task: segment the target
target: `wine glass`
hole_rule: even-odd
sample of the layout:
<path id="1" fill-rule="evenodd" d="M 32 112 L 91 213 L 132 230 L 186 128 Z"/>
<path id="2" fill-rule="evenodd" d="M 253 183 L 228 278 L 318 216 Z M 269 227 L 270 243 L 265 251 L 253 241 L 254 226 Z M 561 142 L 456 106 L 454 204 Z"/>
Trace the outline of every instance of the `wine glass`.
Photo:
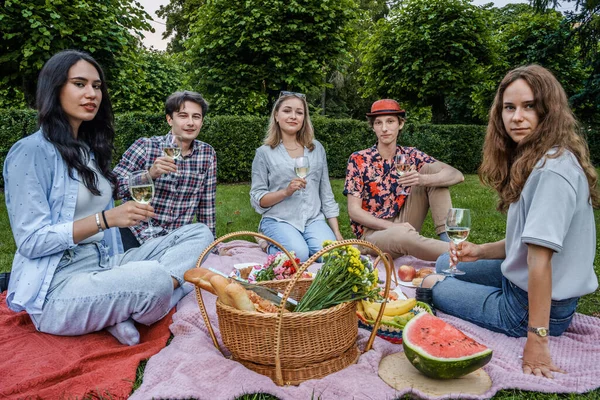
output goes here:
<path id="1" fill-rule="evenodd" d="M 304 179 L 308 175 L 310 168 L 309 162 L 309 158 L 306 156 L 302 156 L 294 159 L 294 168 L 296 176 L 297 176 Z"/>
<path id="2" fill-rule="evenodd" d="M 143 204 L 149 204 L 152 200 L 154 196 L 154 183 L 148 170 L 140 170 L 129 173 L 129 188 L 132 199 L 138 203 Z M 161 232 L 164 228 L 152 226 L 151 217 L 148 222 L 148 228 L 141 232 L 144 234 L 153 237 L 156 233 Z"/>
<path id="3" fill-rule="evenodd" d="M 446 226 L 446 232 L 448 236 L 454 243 L 456 245 L 466 240 L 470 232 L 471 222 L 470 209 L 451 208 L 448 213 L 445 226 Z M 441 271 L 448 275 L 462 275 L 466 272 L 457 269 L 456 266 L 451 265 L 448 270 Z"/>
<path id="4" fill-rule="evenodd" d="M 395 166 L 398 176 L 402 177 L 405 173 L 410 171 L 411 167 L 409 160 L 409 155 L 402 153 L 396 155 L 395 160 Z M 400 194 L 405 195 L 410 194 L 406 190 L 405 186 L 402 186 Z"/>
<path id="5" fill-rule="evenodd" d="M 174 161 L 181 156 L 182 146 L 182 137 L 179 135 L 174 135 L 170 134 L 166 136 L 163 151 L 164 156 L 171 158 Z M 171 173 L 175 176 L 177 176 L 177 173 Z"/>

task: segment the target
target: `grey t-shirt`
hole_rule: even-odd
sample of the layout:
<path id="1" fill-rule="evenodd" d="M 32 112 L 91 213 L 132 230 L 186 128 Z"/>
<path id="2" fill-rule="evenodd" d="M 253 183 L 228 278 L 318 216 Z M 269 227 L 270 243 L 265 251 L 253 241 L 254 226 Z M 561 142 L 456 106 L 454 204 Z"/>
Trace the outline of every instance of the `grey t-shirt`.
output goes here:
<path id="1" fill-rule="evenodd" d="M 305 148 L 303 154 L 309 158 L 310 169 L 306 178 L 307 184 L 305 189 L 296 191 L 293 195 L 270 207 L 265 208 L 260 206 L 260 199 L 266 194 L 286 188 L 291 180 L 296 178 L 294 167 L 294 160 L 288 153 L 282 143 L 273 149 L 266 145 L 259 147 L 256 152 L 252 167 L 252 181 L 250 193 L 251 206 L 264 218 L 268 217 L 289 223 L 301 232 L 304 232 L 305 227 L 315 220 L 339 216 L 339 207 L 335 200 L 330 184 L 325 151 L 322 145 L 314 140 L 315 147 L 312 152 Z"/>
<path id="2" fill-rule="evenodd" d="M 595 291 L 598 286 L 598 281 L 593 268 L 596 244 L 595 220 L 590 200 L 588 183 L 585 175 L 575 156 L 567 149 L 557 158 L 542 157 L 527 180 L 518 201 L 510 205 L 507 219 L 506 258 L 502 265 L 502 271 L 505 277 L 523 290 L 528 291 L 527 244 L 534 244 L 551 249 L 555 252 L 552 258 L 552 300 L 560 300 L 584 295 Z M 547 154 L 554 154 L 557 149 L 552 149 Z"/>
<path id="3" fill-rule="evenodd" d="M 87 155 L 87 166 L 95 172 L 98 180 L 97 183 L 98 188 L 102 196 L 96 196 L 92 194 L 88 188 L 84 185 L 83 180 L 79 180 L 78 191 L 74 216 L 74 221 L 81 219 L 93 214 L 102 212 L 106 208 L 112 197 L 112 189 L 108 180 L 101 174 L 94 158 Z M 103 239 L 105 233 L 99 232 L 79 242 L 82 244 L 96 242 Z M 101 215 L 98 219 L 102 220 Z"/>

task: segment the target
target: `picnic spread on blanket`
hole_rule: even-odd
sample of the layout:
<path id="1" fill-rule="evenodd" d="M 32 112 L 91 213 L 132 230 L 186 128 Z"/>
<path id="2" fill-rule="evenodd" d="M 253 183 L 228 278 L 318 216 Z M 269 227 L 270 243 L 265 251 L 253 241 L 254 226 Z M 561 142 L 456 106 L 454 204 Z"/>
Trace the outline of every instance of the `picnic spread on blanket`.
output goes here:
<path id="1" fill-rule="evenodd" d="M 365 303 L 352 313 L 355 334 L 351 347 L 358 346 L 358 358 L 342 356 L 335 364 L 326 359 L 314 362 L 313 352 L 323 348 L 321 331 L 312 336 L 311 318 L 306 319 L 308 325 L 305 332 L 289 318 L 298 313 L 279 310 L 275 313 L 262 314 L 225 305 L 218 294 L 211 294 L 205 282 L 180 302 L 171 327 L 174 337 L 170 345 L 148 361 L 142 386 L 133 393 L 132 398 L 234 398 L 244 394 L 267 393 L 282 399 L 302 399 L 319 397 L 323 399 L 352 398 L 393 399 L 408 393 L 424 398 L 489 398 L 499 390 L 513 388 L 546 392 L 567 392 L 582 393 L 598 387 L 597 377 L 600 372 L 596 356 L 600 351 L 600 319 L 577 314 L 570 329 L 560 337 L 552 339 L 550 346 L 558 364 L 569 373 L 556 375 L 554 380 L 522 374 L 520 357 L 525 338 L 513 338 L 481 328 L 460 319 L 440 313 L 435 317 L 425 310 L 418 310 L 404 327 L 402 337 L 411 332 L 443 330 L 447 340 L 466 343 L 475 350 L 465 356 L 448 353 L 422 354 L 423 348 L 430 350 L 418 335 L 408 335 L 409 341 L 384 340 L 385 334 L 378 329 L 386 308 L 398 308 L 393 301 L 377 309 L 379 321 L 366 318 L 362 325 L 372 324 L 370 329 L 356 329 L 360 313 L 372 314 L 373 310 L 365 311 Z M 240 265 L 263 265 L 268 257 L 256 244 L 238 240 L 218 244 L 219 256 L 206 251 L 200 258 L 197 266 L 202 276 L 207 268 L 228 275 L 239 275 Z M 413 265 L 417 271 L 432 264 L 410 257 L 402 257 L 393 261 L 395 270 L 402 265 Z M 287 279 L 284 286 L 274 286 L 282 295 L 282 304 L 293 292 L 293 286 L 304 279 Z M 298 271 L 315 273 L 324 266 L 310 259 Z M 377 265 L 380 277 L 389 281 L 385 257 Z M 333 326 L 328 330 L 335 341 L 339 322 L 334 319 L 320 323 Z M 231 322 L 246 324 L 237 330 L 239 338 L 233 337 Z M 411 300 L 415 294 L 413 288 L 401 287 Z M 284 332 L 287 325 L 293 326 L 297 333 Z M 339 354 L 340 350 L 333 346 L 324 350 Z M 422 365 L 415 369 L 415 359 L 419 359 Z M 324 247 L 324 252 L 333 250 L 332 245 Z M 439 340 L 435 335 L 428 335 L 433 340 Z"/>
<path id="2" fill-rule="evenodd" d="M 354 254 L 348 247 L 371 245 L 354 239 L 330 244 L 302 265 L 286 250 L 276 256 L 269 256 L 255 243 L 244 240 L 224 241 L 249 232 L 230 234 L 216 241 L 201 254 L 196 267 L 186 273 L 186 279 L 195 284 L 197 288 L 182 299 L 172 317 L 172 341 L 166 348 L 168 317 L 146 330 L 142 326 L 142 343 L 131 347 L 121 345 L 104 331 L 77 337 L 60 337 L 37 332 L 25 313 L 14 314 L 7 309 L 2 295 L 0 348 L 5 356 L 0 365 L 0 393 L 7 399 L 39 394 L 43 398 L 69 395 L 80 396 L 92 394 L 124 398 L 129 396 L 139 361 L 149 357 L 140 387 L 133 392 L 131 399 L 168 398 L 228 399 L 255 393 L 268 393 L 281 399 L 336 398 L 394 399 L 408 393 L 422 398 L 490 398 L 499 390 L 511 388 L 551 393 L 582 393 L 598 388 L 600 341 L 600 319 L 578 314 L 566 333 L 551 340 L 550 345 L 556 364 L 568 372 L 551 379 L 522 374 L 520 357 L 525 338 L 513 338 L 487 330 L 455 317 L 432 310 L 427 303 L 416 302 L 413 281 L 432 271 L 432 263 L 407 256 L 394 260 L 383 254 L 376 258 L 360 256 L 366 271 L 377 276 L 381 286 L 375 289 L 387 302 L 359 301 L 346 302 L 320 310 L 292 312 L 327 263 L 327 254 L 334 254 L 345 262 Z M 271 288 L 283 308 L 254 295 L 256 288 Z M 233 290 L 231 280 L 221 275 L 251 282 L 248 291 Z M 259 280 L 271 273 L 283 279 Z M 255 311 L 265 306 L 266 314 Z"/>

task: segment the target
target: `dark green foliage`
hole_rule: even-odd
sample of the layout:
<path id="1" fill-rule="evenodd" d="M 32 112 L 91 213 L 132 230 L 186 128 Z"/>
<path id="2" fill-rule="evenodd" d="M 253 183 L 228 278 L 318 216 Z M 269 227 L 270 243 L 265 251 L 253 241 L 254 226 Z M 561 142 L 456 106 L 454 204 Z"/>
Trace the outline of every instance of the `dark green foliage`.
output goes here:
<path id="1" fill-rule="evenodd" d="M 218 161 L 218 183 L 250 182 L 251 168 L 256 148 L 262 145 L 268 122 L 267 117 L 237 116 L 208 116 L 198 139 L 208 143 L 216 149 Z M 416 147 L 433 157 L 455 167 L 466 174 L 475 174 L 481 161 L 481 151 L 485 133 L 485 127 L 480 125 L 453 125 L 409 124 L 404 127 L 400 141 L 402 145 Z M 366 122 L 348 119 L 330 119 L 318 116 L 313 119 L 316 139 L 320 141 L 326 150 L 330 177 L 335 178 L 344 178 L 348 159 L 352 152 L 371 147 L 376 143 L 376 136 Z M 166 134 L 169 130 L 164 115 L 139 112 L 116 114 L 115 127 L 116 131 L 114 163 L 118 162 L 123 153 L 137 138 Z M 0 163 L 4 164 L 4 158 L 14 142 L 36 130 L 36 115 L 34 111 L 12 110 L 0 110 Z M 589 140 L 593 161 L 597 166 L 600 162 L 600 127 L 586 126 L 585 130 Z M 0 180 L 0 188 L 4 181 Z"/>
<path id="2" fill-rule="evenodd" d="M 20 139 L 32 133 L 36 130 L 36 112 L 31 110 L 0 110 L 0 165 L 4 166 L 4 161 L 7 154 L 13 144 Z M 3 187 L 4 183 L 3 177 L 0 176 L 0 187 Z"/>
<path id="3" fill-rule="evenodd" d="M 479 78 L 477 74 L 479 67 L 489 64 L 493 60 L 494 56 L 491 46 L 490 17 L 480 8 L 465 0 L 406 0 L 394 7 L 387 18 L 379 20 L 370 38 L 363 43 L 362 67 L 360 72 L 365 83 L 363 92 L 390 98 L 420 106 L 432 106 L 432 122 L 445 123 L 449 120 L 446 103 L 446 99 L 469 89 Z"/>
<path id="4" fill-rule="evenodd" d="M 213 0 L 202 5 L 193 13 L 189 15 L 189 39 L 183 44 L 186 50 L 185 67 L 190 70 L 190 79 L 208 99 L 215 113 L 223 115 L 265 115 L 281 89 L 305 92 L 322 85 L 327 72 L 336 68 L 347 55 L 348 42 L 352 37 L 352 24 L 357 16 L 357 3 L 353 0 L 294 1 L 290 2 L 277 0 L 245 1 Z"/>
<path id="5" fill-rule="evenodd" d="M 476 173 L 481 161 L 483 143 L 485 135 L 485 126 L 475 125 L 443 125 L 423 124 L 421 125 L 407 125 L 404 129 L 402 141 L 404 145 L 416 147 L 431 156 L 456 168 L 465 174 L 471 174 Z"/>
<path id="6" fill-rule="evenodd" d="M 147 21 L 150 17 L 141 7 L 140 3 L 129 0 L 52 0 L 4 0 L 0 9 L 0 93 L 20 97 L 19 93 L 12 93 L 16 90 L 20 91 L 28 105 L 34 105 L 35 90 L 38 73 L 45 62 L 58 51 L 66 49 L 78 49 L 91 53 L 103 67 L 110 82 L 120 68 L 124 68 L 128 57 L 134 53 L 144 30 L 154 30 Z M 0 108 L 11 105 L 0 98 Z"/>

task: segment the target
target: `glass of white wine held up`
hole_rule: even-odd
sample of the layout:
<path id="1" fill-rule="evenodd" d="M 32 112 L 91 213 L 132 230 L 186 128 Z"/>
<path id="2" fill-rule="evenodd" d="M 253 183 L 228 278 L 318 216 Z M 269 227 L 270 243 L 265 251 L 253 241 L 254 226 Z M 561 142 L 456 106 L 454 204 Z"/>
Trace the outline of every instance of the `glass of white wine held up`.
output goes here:
<path id="1" fill-rule="evenodd" d="M 304 179 L 308 174 L 310 170 L 309 158 L 306 156 L 302 156 L 294 159 L 294 170 L 297 177 Z"/>
<path id="2" fill-rule="evenodd" d="M 140 170 L 129 173 L 129 188 L 132 199 L 138 203 L 143 204 L 149 204 L 152 200 L 154 196 L 154 183 L 148 170 Z M 141 232 L 144 234 L 152 237 L 157 233 L 161 232 L 163 229 L 159 227 L 152 226 L 151 217 L 148 221 L 148 228 Z"/>
<path id="3" fill-rule="evenodd" d="M 405 176 L 403 175 L 411 170 L 411 166 L 409 160 L 410 159 L 408 154 L 400 153 L 395 156 L 395 166 L 397 174 L 400 177 Z M 402 186 L 400 194 L 405 195 L 410 194 L 406 190 L 405 186 Z"/>
<path id="4" fill-rule="evenodd" d="M 165 141 L 163 149 L 163 155 L 170 158 L 174 161 L 181 156 L 182 148 L 182 136 L 170 134 L 165 137 Z M 174 173 L 172 174 L 176 176 L 178 174 Z"/>
<path id="5" fill-rule="evenodd" d="M 469 235 L 471 226 L 471 215 L 469 209 L 451 208 L 448 213 L 446 223 L 446 232 L 448 236 L 457 247 L 459 244 L 467 239 Z M 448 275 L 462 275 L 466 272 L 457 269 L 455 265 L 450 265 L 450 267 L 442 272 Z"/>

